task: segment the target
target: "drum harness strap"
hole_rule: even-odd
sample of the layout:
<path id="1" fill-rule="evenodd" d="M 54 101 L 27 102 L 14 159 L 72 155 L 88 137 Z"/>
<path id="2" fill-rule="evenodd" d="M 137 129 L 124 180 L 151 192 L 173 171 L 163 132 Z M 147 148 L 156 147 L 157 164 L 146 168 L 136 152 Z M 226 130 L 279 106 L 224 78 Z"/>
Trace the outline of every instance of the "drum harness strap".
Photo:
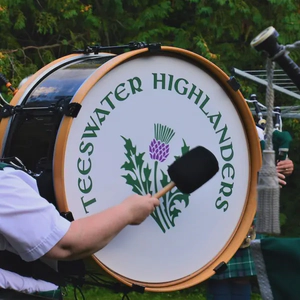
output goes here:
<path id="1" fill-rule="evenodd" d="M 123 293 L 122 300 L 129 300 L 128 294 L 133 291 L 144 294 L 145 288 L 142 286 L 134 284 L 130 287 L 103 277 L 103 275 L 94 272 L 86 271 L 83 260 L 69 261 L 58 261 L 58 272 L 46 264 L 39 260 L 28 262 L 21 259 L 18 255 L 6 250 L 4 250 L 0 252 L 0 268 L 16 273 L 22 276 L 38 279 L 53 283 L 63 288 L 70 284 L 74 289 L 74 300 L 78 299 L 78 292 L 81 296 L 81 299 L 85 299 L 82 289 L 83 285 L 87 285 L 106 288 L 110 289 L 117 293 Z M 25 167 L 21 160 L 15 157 L 0 158 L 0 172 L 5 167 L 10 167 L 21 170 L 25 172 L 36 179 L 38 178 L 39 174 L 36 174 Z M 60 214 L 70 221 L 74 220 L 71 212 L 64 212 Z"/>

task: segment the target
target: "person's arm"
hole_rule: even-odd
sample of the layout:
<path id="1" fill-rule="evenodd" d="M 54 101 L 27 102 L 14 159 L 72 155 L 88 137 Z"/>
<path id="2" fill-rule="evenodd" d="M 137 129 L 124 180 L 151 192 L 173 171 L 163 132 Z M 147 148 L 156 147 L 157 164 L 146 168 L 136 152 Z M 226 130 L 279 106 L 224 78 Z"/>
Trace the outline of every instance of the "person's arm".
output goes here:
<path id="1" fill-rule="evenodd" d="M 124 200 L 121 204 L 110 208 L 102 212 L 80 219 L 73 221 L 69 229 L 62 239 L 48 252 L 47 252 L 44 257 L 61 260 L 70 260 L 79 259 L 90 255 L 101 249 L 106 245 L 123 229 L 128 225 L 136 225 L 142 222 L 154 211 L 155 207 L 159 205 L 159 200 L 148 195 L 144 196 L 134 195 Z"/>

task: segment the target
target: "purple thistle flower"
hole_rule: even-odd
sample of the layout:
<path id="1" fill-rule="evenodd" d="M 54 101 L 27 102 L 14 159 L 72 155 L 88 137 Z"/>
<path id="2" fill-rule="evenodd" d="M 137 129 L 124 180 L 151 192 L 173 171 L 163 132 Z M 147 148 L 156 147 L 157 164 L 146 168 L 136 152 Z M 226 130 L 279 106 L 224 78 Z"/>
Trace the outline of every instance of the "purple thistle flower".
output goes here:
<path id="1" fill-rule="evenodd" d="M 151 142 L 149 146 L 149 151 L 151 159 L 156 160 L 161 162 L 165 161 L 169 154 L 170 148 L 169 143 L 175 134 L 173 130 L 166 126 L 164 126 L 160 124 L 156 124 L 154 125 L 155 137 Z"/>
<path id="2" fill-rule="evenodd" d="M 165 161 L 169 154 L 169 145 L 164 143 L 161 143 L 155 139 L 153 139 L 150 144 L 149 147 L 149 151 L 151 159 L 157 160 L 161 162 Z"/>

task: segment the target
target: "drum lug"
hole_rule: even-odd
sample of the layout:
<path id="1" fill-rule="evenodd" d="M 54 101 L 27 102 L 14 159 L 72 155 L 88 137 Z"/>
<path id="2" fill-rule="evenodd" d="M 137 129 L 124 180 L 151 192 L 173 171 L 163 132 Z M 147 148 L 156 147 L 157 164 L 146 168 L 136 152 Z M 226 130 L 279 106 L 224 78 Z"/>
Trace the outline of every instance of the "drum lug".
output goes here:
<path id="1" fill-rule="evenodd" d="M 63 112 L 65 116 L 69 116 L 75 118 L 76 118 L 82 106 L 81 105 L 81 104 L 74 102 L 75 103 L 70 103 L 66 106 L 63 108 Z"/>
<path id="2" fill-rule="evenodd" d="M 149 52 L 156 52 L 161 50 L 161 44 L 159 43 L 152 43 L 148 45 L 148 48 Z"/>
<path id="3" fill-rule="evenodd" d="M 5 105 L 1 108 L 0 113 L 0 118 L 5 118 L 9 117 L 22 110 L 23 106 L 19 105 L 15 106 L 13 106 L 6 104 L 8 105 Z"/>
<path id="4" fill-rule="evenodd" d="M 220 264 L 216 266 L 213 270 L 214 270 L 216 274 L 220 274 L 226 270 L 227 268 L 227 264 L 225 262 L 221 262 Z"/>
<path id="5" fill-rule="evenodd" d="M 231 76 L 229 80 L 227 82 L 234 91 L 238 91 L 240 87 L 240 84 L 239 83 L 234 76 Z"/>
<path id="6" fill-rule="evenodd" d="M 132 291 L 137 292 L 143 294 L 145 291 L 145 287 L 140 285 L 135 284 L 133 283 L 131 287 Z"/>
<path id="7" fill-rule="evenodd" d="M 75 220 L 74 219 L 72 212 L 68 211 L 69 212 L 61 212 L 60 215 L 64 218 L 71 222 Z"/>
<path id="8" fill-rule="evenodd" d="M 129 49 L 131 50 L 135 50 L 139 49 L 148 48 L 149 52 L 153 52 L 160 51 L 161 49 L 161 43 L 152 43 L 148 44 L 144 42 L 130 42 L 129 45 Z"/>

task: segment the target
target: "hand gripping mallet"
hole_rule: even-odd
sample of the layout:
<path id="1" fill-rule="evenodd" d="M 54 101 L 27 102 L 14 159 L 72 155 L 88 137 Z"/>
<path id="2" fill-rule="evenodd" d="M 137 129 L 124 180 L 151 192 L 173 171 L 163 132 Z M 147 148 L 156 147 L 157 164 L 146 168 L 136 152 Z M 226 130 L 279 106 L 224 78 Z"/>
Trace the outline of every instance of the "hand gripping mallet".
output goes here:
<path id="1" fill-rule="evenodd" d="M 171 190 L 175 185 L 183 194 L 189 194 L 193 192 L 199 188 L 208 181 L 218 172 L 219 168 L 218 162 L 214 154 L 207 149 L 201 146 L 197 146 L 186 153 L 169 166 L 168 172 L 171 182 L 162 189 L 156 193 L 153 197 L 157 198 L 161 197 Z"/>

